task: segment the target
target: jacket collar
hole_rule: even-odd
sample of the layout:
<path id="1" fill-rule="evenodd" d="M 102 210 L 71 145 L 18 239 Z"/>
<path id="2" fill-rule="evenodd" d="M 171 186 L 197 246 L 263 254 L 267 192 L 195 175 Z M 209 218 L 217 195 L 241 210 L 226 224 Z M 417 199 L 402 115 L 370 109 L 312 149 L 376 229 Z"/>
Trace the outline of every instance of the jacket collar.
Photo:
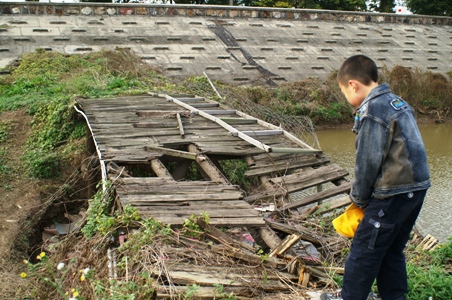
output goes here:
<path id="1" fill-rule="evenodd" d="M 389 85 L 387 83 L 383 83 L 374 88 L 368 95 L 361 104 L 358 110 L 362 108 L 365 105 L 372 99 L 382 94 L 388 93 L 391 92 Z"/>

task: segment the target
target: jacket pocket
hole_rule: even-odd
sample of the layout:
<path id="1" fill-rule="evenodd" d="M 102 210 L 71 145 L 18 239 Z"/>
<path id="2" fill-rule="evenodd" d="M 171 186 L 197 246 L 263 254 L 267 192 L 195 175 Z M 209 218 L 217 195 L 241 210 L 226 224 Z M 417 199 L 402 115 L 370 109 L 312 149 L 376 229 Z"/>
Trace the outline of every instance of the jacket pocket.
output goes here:
<path id="1" fill-rule="evenodd" d="M 371 218 L 369 220 L 369 224 L 373 227 L 371 236 L 369 242 L 368 248 L 372 250 L 375 248 L 375 245 L 377 241 L 378 237 L 380 237 L 380 240 L 391 233 L 393 230 L 395 225 L 393 224 L 388 224 L 377 221 Z"/>

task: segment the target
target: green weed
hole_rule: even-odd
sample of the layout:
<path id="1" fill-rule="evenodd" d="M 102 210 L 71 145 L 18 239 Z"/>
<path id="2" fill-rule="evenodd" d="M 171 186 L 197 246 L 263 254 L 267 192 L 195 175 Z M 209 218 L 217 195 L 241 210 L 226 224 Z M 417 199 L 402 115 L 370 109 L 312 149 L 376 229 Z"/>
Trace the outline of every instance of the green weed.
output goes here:
<path id="1" fill-rule="evenodd" d="M 111 194 L 112 190 L 112 186 L 110 182 L 107 182 L 105 191 L 101 189 L 89 200 L 89 208 L 87 212 L 86 223 L 84 227 L 81 230 L 85 237 L 89 239 L 98 233 L 105 235 L 117 224 L 116 219 L 108 213 L 111 207 L 113 200 L 113 198 Z"/>
<path id="2" fill-rule="evenodd" d="M 434 299 L 452 299 L 452 275 L 450 269 L 445 266 L 450 266 L 452 262 L 452 238 L 446 243 L 441 245 L 433 251 L 429 252 L 422 251 L 420 252 L 411 252 L 407 265 L 409 291 L 407 295 L 407 299 L 414 300 L 418 300 L 429 299 L 430 296 Z"/>

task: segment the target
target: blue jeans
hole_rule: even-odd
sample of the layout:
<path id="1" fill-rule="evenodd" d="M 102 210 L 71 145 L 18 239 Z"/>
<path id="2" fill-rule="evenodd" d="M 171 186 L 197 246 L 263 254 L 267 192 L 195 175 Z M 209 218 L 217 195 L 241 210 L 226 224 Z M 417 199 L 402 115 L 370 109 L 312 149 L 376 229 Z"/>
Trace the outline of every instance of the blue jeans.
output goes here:
<path id="1" fill-rule="evenodd" d="M 382 300 L 403 300 L 408 288 L 404 250 L 410 234 L 421 209 L 426 194 L 425 190 L 396 195 L 383 199 L 372 198 L 365 210 L 364 217 L 359 225 L 352 242 L 349 255 L 346 261 L 341 295 L 344 300 L 366 300 L 373 283 L 376 278 L 378 291 Z"/>

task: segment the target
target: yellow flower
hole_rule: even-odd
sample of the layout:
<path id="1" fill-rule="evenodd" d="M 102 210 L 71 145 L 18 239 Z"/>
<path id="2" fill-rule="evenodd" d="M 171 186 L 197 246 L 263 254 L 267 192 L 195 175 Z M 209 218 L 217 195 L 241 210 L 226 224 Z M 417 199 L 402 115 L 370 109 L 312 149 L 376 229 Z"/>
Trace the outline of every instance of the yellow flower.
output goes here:
<path id="1" fill-rule="evenodd" d="M 72 295 L 74 297 L 78 297 L 79 295 L 78 291 L 74 291 Z"/>
<path id="2" fill-rule="evenodd" d="M 75 292 L 75 288 L 73 288 L 72 287 L 71 292 Z"/>
<path id="3" fill-rule="evenodd" d="M 24 259 L 23 262 L 24 264 L 28 264 L 29 263 L 28 260 Z"/>
<path id="4" fill-rule="evenodd" d="M 23 272 L 20 274 L 21 278 L 26 278 L 27 276 L 28 275 L 24 272 Z"/>
<path id="5" fill-rule="evenodd" d="M 85 276 L 83 273 L 80 277 L 80 279 L 82 282 L 85 281 Z"/>

